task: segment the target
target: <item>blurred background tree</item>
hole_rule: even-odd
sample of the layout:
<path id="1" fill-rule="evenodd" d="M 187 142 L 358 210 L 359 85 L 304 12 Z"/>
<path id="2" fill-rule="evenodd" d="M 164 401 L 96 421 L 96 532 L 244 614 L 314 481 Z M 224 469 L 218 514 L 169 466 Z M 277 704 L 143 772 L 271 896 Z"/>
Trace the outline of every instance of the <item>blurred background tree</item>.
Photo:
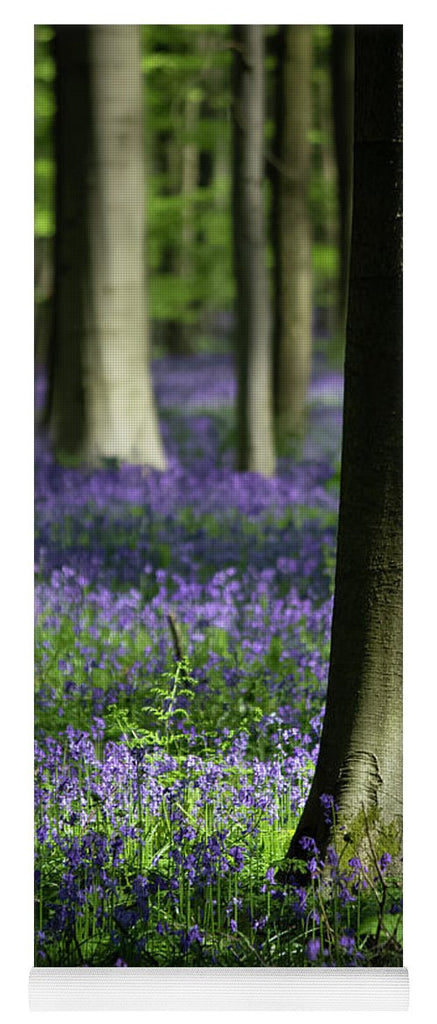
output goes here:
<path id="1" fill-rule="evenodd" d="M 332 28 L 328 26 L 312 26 L 313 48 L 312 81 L 312 127 L 310 135 L 311 145 L 311 172 L 309 186 L 310 215 L 312 228 L 312 257 L 314 277 L 314 304 L 316 315 L 316 329 L 333 341 L 338 341 L 338 311 L 340 270 L 339 257 L 340 236 L 339 231 L 339 199 L 332 103 L 332 69 L 330 55 Z"/>
<path id="2" fill-rule="evenodd" d="M 275 257 L 274 397 L 279 437 L 303 434 L 306 407 L 312 360 L 312 268 L 311 229 L 308 198 L 311 162 L 312 99 L 311 85 L 312 63 L 312 26 L 281 26 L 278 35 L 277 62 L 276 140 L 273 181 L 277 198 L 273 230 Z"/>
<path id="3" fill-rule="evenodd" d="M 35 83 L 34 106 L 35 155 L 34 180 L 35 212 L 34 237 L 35 307 L 35 352 L 37 362 L 42 364 L 46 361 L 51 312 L 51 300 L 53 289 L 53 253 L 52 249 L 55 226 L 54 205 L 54 194 L 55 172 L 53 129 L 55 105 L 54 91 L 55 63 L 51 49 L 54 32 L 50 26 L 36 26 L 34 38 L 34 73 Z"/>
<path id="4" fill-rule="evenodd" d="M 335 25 L 332 29 L 331 57 L 334 128 L 338 175 L 338 197 L 340 220 L 339 230 L 340 238 L 340 258 L 338 312 L 338 321 L 337 328 L 341 336 L 345 335 L 348 298 L 352 211 L 353 171 L 354 90 L 354 26 Z"/>
<path id="5" fill-rule="evenodd" d="M 150 186 L 148 193 L 148 214 L 150 309 L 157 349 L 182 354 L 205 347 L 216 317 L 231 313 L 234 295 L 230 209 L 230 77 L 231 57 L 227 26 L 154 25 L 143 27 L 144 52 L 143 65 L 147 87 L 146 92 L 147 157 L 149 162 Z"/>
<path id="6" fill-rule="evenodd" d="M 265 110 L 264 35 L 262 26 L 235 26 L 233 32 L 234 67 L 233 120 L 233 218 L 236 294 L 236 344 L 238 355 L 238 468 L 268 475 L 274 474 L 276 461 L 273 427 L 272 342 L 271 300 L 266 259 L 266 214 L 264 198 L 264 136 Z"/>
<path id="7" fill-rule="evenodd" d="M 49 349 L 46 419 L 55 450 L 94 464 L 108 457 L 164 469 L 166 464 L 157 421 L 149 367 L 149 329 L 145 264 L 145 193 L 143 122 L 144 92 L 141 71 L 141 42 L 139 25 L 57 26 L 54 37 L 56 110 L 54 132 L 56 164 L 53 315 Z"/>

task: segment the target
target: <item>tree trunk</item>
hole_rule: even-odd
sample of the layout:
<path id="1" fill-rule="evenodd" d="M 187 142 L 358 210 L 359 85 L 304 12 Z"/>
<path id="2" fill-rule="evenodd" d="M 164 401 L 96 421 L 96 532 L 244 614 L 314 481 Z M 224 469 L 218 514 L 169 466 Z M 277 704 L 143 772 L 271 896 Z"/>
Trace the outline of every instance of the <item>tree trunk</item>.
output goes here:
<path id="1" fill-rule="evenodd" d="M 34 243 L 34 276 L 35 292 L 34 315 L 34 351 L 36 364 L 46 366 L 47 358 L 50 341 L 53 291 L 53 247 L 51 238 L 43 237 L 36 237 Z"/>
<path id="2" fill-rule="evenodd" d="M 166 132 L 162 142 L 164 171 L 167 176 L 168 185 L 165 194 L 169 196 L 179 196 L 181 191 L 182 163 L 182 147 L 180 143 L 180 131 L 178 118 L 175 111 L 174 116 L 174 129 L 172 133 Z M 162 320 L 161 333 L 166 351 L 171 355 L 176 357 L 188 355 L 190 351 L 185 348 L 187 339 L 184 330 L 184 326 L 176 316 L 169 316 Z M 173 223 L 175 236 L 173 241 L 167 243 L 162 252 L 160 272 L 176 278 L 180 275 L 180 241 L 182 229 L 182 214 L 176 220 L 177 229 Z"/>
<path id="3" fill-rule="evenodd" d="M 182 163 L 181 186 L 182 210 L 181 241 L 179 265 L 179 273 L 185 290 L 189 286 L 195 272 L 195 266 L 193 258 L 196 236 L 195 228 L 196 208 L 195 191 L 198 185 L 199 171 L 199 149 L 195 137 L 196 130 L 199 117 L 201 93 L 199 89 L 188 87 L 184 104 L 184 133 L 185 137 L 182 148 Z M 189 323 L 180 324 L 182 339 L 182 353 L 189 354 L 193 351 L 192 340 L 193 326 Z"/>
<path id="4" fill-rule="evenodd" d="M 312 55 L 311 26 L 297 25 L 284 28 L 280 77 L 280 91 L 282 95 L 282 123 L 279 129 L 280 141 L 277 179 L 279 195 L 278 204 L 276 270 L 277 275 L 276 304 L 276 408 L 279 437 L 290 434 L 300 435 L 304 432 L 307 395 L 311 371 L 312 345 L 312 288 L 311 233 L 308 206 L 308 192 L 310 165 L 310 146 L 309 135 L 312 124 L 312 108 L 311 85 Z"/>
<path id="5" fill-rule="evenodd" d="M 340 220 L 338 206 L 336 202 L 338 187 L 337 163 L 334 136 L 332 82 L 331 67 L 318 67 L 318 77 L 316 92 L 314 126 L 319 133 L 319 163 L 321 179 L 320 185 L 324 200 L 321 206 L 322 223 L 319 228 L 319 239 L 329 252 L 338 251 L 340 244 Z M 322 303 L 324 307 L 324 327 L 329 338 L 337 341 L 339 318 L 340 292 L 338 270 L 330 260 L 331 269 L 325 268 L 322 274 L 319 267 L 319 274 L 323 276 L 322 295 Z"/>
<path id="6" fill-rule="evenodd" d="M 270 234 L 274 260 L 272 287 L 273 306 L 272 347 L 273 368 L 272 373 L 273 399 L 273 411 L 275 423 L 277 424 L 279 409 L 280 352 L 282 330 L 280 272 L 281 209 L 280 198 L 281 185 L 280 180 L 281 175 L 280 171 L 284 122 L 284 108 L 285 100 L 283 86 L 283 67 L 285 56 L 285 42 L 286 26 L 278 26 L 276 35 L 271 37 L 269 41 L 270 56 L 275 66 L 273 88 L 272 119 L 275 125 L 275 136 L 273 144 L 274 159 L 267 162 L 267 175 L 270 185 L 271 200 L 270 219 Z"/>
<path id="7" fill-rule="evenodd" d="M 194 139 L 200 108 L 200 90 L 194 88 L 188 88 L 184 104 L 184 131 L 185 137 L 182 149 L 182 169 L 181 192 L 183 202 L 182 217 L 182 252 L 181 261 L 183 274 L 189 274 L 191 250 L 194 240 L 193 220 L 194 216 L 193 203 L 193 195 L 198 184 L 198 169 L 199 153 L 198 146 Z M 188 262 L 184 266 L 184 260 Z"/>
<path id="8" fill-rule="evenodd" d="M 271 318 L 266 257 L 266 243 L 263 187 L 264 165 L 264 43 L 262 26 L 246 25 L 234 28 L 235 51 L 234 74 L 234 155 L 233 200 L 234 252 L 237 297 L 236 313 L 239 365 L 238 408 L 238 425 L 239 441 L 238 466 L 240 470 L 248 470 L 270 476 L 275 472 L 275 456 L 273 430 L 271 346 Z"/>
<path id="9" fill-rule="evenodd" d="M 304 835 L 312 836 L 322 852 L 332 837 L 319 803 L 321 794 L 333 796 L 339 808 L 337 816 L 351 831 L 361 855 L 370 857 L 366 836 L 366 823 L 371 826 L 376 848 L 386 842 L 388 831 L 400 828 L 402 809 L 402 680 L 401 673 L 402 607 L 402 411 L 401 182 L 401 28 L 397 26 L 356 27 L 354 197 L 349 308 L 347 327 L 344 423 L 338 547 L 330 666 L 325 720 L 315 776 L 300 822 L 287 856 L 304 856 L 298 840 Z"/>
<path id="10" fill-rule="evenodd" d="M 53 48 L 56 68 L 55 90 L 56 104 L 54 139 L 56 169 L 53 309 L 48 360 L 48 391 L 44 419 L 56 447 L 70 453 L 80 452 L 85 434 L 84 355 L 86 344 L 88 310 L 90 299 L 89 204 L 88 175 L 92 145 L 89 29 L 85 26 L 56 26 Z"/>
<path id="11" fill-rule="evenodd" d="M 58 27 L 59 80 L 66 85 L 59 95 L 58 125 L 60 147 L 57 154 L 58 178 L 55 302 L 56 306 L 51 416 L 51 431 L 57 446 L 75 452 L 91 464 L 108 457 L 164 469 L 165 459 L 159 433 L 148 366 L 148 325 L 145 292 L 144 252 L 145 198 L 141 58 L 139 26 Z"/>
<path id="12" fill-rule="evenodd" d="M 88 371 L 89 430 L 87 440 L 88 457 L 114 456 L 126 462 L 147 464 L 163 470 L 165 460 L 157 423 L 150 376 L 148 371 L 149 345 L 145 285 L 145 189 L 143 123 L 143 82 L 141 72 L 140 27 L 127 25 L 104 25 L 91 27 L 91 56 L 93 101 L 96 113 L 94 182 L 91 186 L 92 206 L 92 276 L 96 330 L 95 343 L 89 348 Z"/>
<path id="13" fill-rule="evenodd" d="M 338 191 L 340 214 L 340 277 L 338 325 L 340 333 L 344 335 L 346 328 L 347 302 L 348 298 L 352 205 L 354 100 L 353 88 L 354 76 L 354 26 L 334 25 L 332 31 L 331 59 L 332 73 L 334 128 L 337 163 Z"/>

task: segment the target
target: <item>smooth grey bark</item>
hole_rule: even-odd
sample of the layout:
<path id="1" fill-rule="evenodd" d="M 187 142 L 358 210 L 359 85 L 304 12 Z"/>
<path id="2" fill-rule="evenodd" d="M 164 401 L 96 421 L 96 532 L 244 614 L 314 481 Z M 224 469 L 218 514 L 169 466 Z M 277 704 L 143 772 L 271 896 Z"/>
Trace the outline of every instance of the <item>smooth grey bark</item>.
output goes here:
<path id="1" fill-rule="evenodd" d="M 292 25 L 283 28 L 280 65 L 281 121 L 279 128 L 278 172 L 277 176 L 278 202 L 276 232 L 276 273 L 277 277 L 275 323 L 276 343 L 276 411 L 279 436 L 300 435 L 304 432 L 307 395 L 311 372 L 312 348 L 312 286 L 311 231 L 308 206 L 308 192 L 311 156 L 309 135 L 312 125 L 311 73 L 312 69 L 312 26 Z"/>
<path id="2" fill-rule="evenodd" d="M 55 271 L 55 329 L 51 378 L 50 428 L 56 446 L 75 453 L 91 464 L 108 457 L 164 469 L 165 459 L 158 426 L 148 365 L 148 326 L 145 279 L 145 188 L 143 135 L 143 90 L 139 25 L 61 26 L 57 28 L 58 79 L 57 220 Z"/>
<path id="3" fill-rule="evenodd" d="M 91 72 L 92 96 L 95 112 L 95 156 L 94 179 L 91 183 L 91 260 L 95 329 L 93 342 L 88 349 L 88 429 L 85 454 L 92 459 L 113 455 L 126 462 L 146 464 L 159 469 L 165 469 L 165 459 L 156 417 L 150 374 L 148 370 L 149 346 L 145 278 L 145 191 L 143 117 L 143 81 L 141 71 L 140 27 L 127 25 L 91 26 Z"/>
<path id="4" fill-rule="evenodd" d="M 265 115 L 264 52 L 264 32 L 262 26 L 246 25 L 234 27 L 234 139 L 233 210 L 234 258 L 236 285 L 236 327 L 239 367 L 238 398 L 238 468 L 269 476 L 274 473 L 276 463 L 273 428 L 271 347 L 272 343 L 272 328 L 268 276 L 266 262 L 266 233 L 263 189 L 264 171 L 264 127 Z"/>
<path id="5" fill-rule="evenodd" d="M 354 192 L 349 306 L 346 345 L 344 422 L 338 546 L 330 665 L 325 719 L 314 780 L 297 829 L 288 852 L 288 857 L 303 857 L 299 841 L 305 834 L 313 837 L 322 853 L 332 835 L 320 807 L 321 794 L 333 796 L 339 808 L 337 821 L 359 829 L 355 836 L 362 856 L 370 858 L 364 822 L 368 818 L 377 849 L 389 829 L 400 830 L 402 810 L 402 316 L 401 249 L 402 245 L 401 148 L 402 117 L 401 102 L 402 29 L 398 26 L 363 26 L 355 29 L 356 45 Z"/>
<path id="6" fill-rule="evenodd" d="M 341 333 L 345 334 L 348 296 L 352 209 L 354 89 L 354 26 L 340 25 L 333 25 L 332 30 L 331 56 L 334 129 L 337 164 L 339 208 L 340 210 L 340 279 L 338 325 Z"/>

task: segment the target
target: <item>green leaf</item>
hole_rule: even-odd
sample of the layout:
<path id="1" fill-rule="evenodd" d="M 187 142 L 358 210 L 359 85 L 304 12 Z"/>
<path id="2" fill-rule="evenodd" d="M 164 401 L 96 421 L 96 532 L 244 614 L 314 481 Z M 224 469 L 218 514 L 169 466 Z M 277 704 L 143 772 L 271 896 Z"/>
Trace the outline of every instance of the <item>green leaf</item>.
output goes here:
<path id="1" fill-rule="evenodd" d="M 382 920 L 382 935 L 396 937 L 402 944 L 403 930 L 402 922 L 397 914 L 384 913 Z M 360 925 L 360 936 L 375 935 L 377 934 L 379 919 L 378 913 L 369 911 L 362 914 Z"/>

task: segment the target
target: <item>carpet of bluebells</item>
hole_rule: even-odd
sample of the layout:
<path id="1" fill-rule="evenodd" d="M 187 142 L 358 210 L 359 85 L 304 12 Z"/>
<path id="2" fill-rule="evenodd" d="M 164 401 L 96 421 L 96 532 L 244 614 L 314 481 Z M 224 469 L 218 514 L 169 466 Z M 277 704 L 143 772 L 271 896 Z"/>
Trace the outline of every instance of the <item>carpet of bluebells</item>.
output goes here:
<path id="1" fill-rule="evenodd" d="M 388 853 L 369 874 L 355 857 L 345 861 L 331 848 L 329 882 L 316 849 L 310 862 L 311 885 L 275 880 L 312 780 L 320 737 L 327 681 L 338 499 L 342 389 L 342 376 L 317 360 L 311 388 L 308 435 L 301 451 L 282 454 L 274 479 L 234 472 L 234 378 L 230 355 L 201 355 L 177 361 L 165 357 L 154 362 L 154 381 L 169 467 L 163 473 L 109 463 L 92 471 L 54 460 L 42 430 L 36 437 L 35 907 L 35 964 L 42 966 L 319 966 L 400 963 L 400 895 L 385 881 Z M 36 378 L 36 407 L 43 402 L 44 374 Z M 327 796 L 324 813 L 333 813 Z"/>

